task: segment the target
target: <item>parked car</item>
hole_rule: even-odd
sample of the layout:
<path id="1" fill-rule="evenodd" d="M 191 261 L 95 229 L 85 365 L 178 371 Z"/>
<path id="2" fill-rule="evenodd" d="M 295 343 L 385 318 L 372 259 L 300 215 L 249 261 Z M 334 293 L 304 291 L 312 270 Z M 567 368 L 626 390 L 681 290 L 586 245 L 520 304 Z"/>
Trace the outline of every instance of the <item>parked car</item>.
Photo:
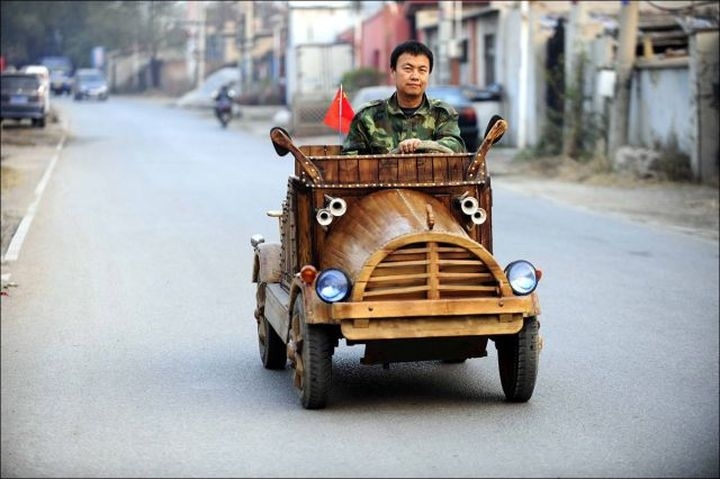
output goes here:
<path id="1" fill-rule="evenodd" d="M 48 68 L 42 65 L 26 65 L 20 71 L 24 73 L 35 74 L 39 76 L 41 80 L 45 97 L 45 108 L 46 114 L 49 113 L 50 103 L 50 92 L 51 88 L 50 79 L 50 73 Z"/>
<path id="2" fill-rule="evenodd" d="M 2 120 L 9 119 L 19 121 L 30 118 L 33 126 L 44 127 L 49 112 L 45 87 L 41 78 L 37 74 L 17 72 L 9 73 L 3 72 L 0 79 L 1 87 L 1 96 L 0 115 Z"/>
<path id="3" fill-rule="evenodd" d="M 465 87 L 452 85 L 432 85 L 427 88 L 426 93 L 428 97 L 442 100 L 455 108 L 459 115 L 458 122 L 461 132 L 461 136 L 468 151 L 475 151 L 479 145 L 479 129 L 476 111 L 471 100 L 468 96 Z M 351 101 L 355 113 L 366 103 L 372 100 L 389 98 L 395 90 L 395 86 L 385 85 L 360 88 Z"/>
<path id="4" fill-rule="evenodd" d="M 109 93 L 108 85 L 104 75 L 101 70 L 93 68 L 81 68 L 76 71 L 73 83 L 73 95 L 75 100 L 89 99 L 92 98 L 102 100 L 107 100 Z"/>
<path id="5" fill-rule="evenodd" d="M 39 63 L 48 68 L 50 76 L 50 85 L 51 91 L 55 94 L 70 94 L 72 90 L 72 79 L 73 65 L 69 57 L 63 56 L 48 56 L 42 58 Z"/>

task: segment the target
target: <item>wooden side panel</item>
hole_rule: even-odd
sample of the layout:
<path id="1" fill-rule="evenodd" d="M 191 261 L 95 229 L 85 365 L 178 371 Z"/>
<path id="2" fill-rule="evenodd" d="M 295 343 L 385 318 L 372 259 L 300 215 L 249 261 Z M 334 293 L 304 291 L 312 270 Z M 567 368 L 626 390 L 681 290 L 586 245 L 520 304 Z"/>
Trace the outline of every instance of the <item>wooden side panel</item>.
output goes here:
<path id="1" fill-rule="evenodd" d="M 492 225 L 493 220 L 492 209 L 492 191 L 490 178 L 488 176 L 487 181 L 484 185 L 478 186 L 478 199 L 485 209 L 487 213 L 487 220 L 482 226 L 481 230 L 482 234 L 476 240 L 484 246 L 491 253 L 493 253 L 493 248 Z"/>
<path id="2" fill-rule="evenodd" d="M 426 178 L 433 178 L 433 166 L 432 161 L 430 157 L 417 157 L 417 176 L 418 180 L 422 181 Z"/>
<path id="3" fill-rule="evenodd" d="M 448 181 L 448 177 L 447 158 L 442 158 L 434 157 L 432 160 L 432 170 L 433 174 L 432 178 L 434 182 L 438 182 L 440 183 Z"/>
<path id="4" fill-rule="evenodd" d="M 282 252 L 281 250 L 282 264 L 281 281 L 288 288 L 292 280 L 291 272 L 294 268 L 296 261 L 295 249 L 291 245 L 295 245 L 296 229 L 295 209 L 296 197 L 295 181 L 289 180 L 286 200 L 283 206 L 283 213 L 280 224 Z"/>
<path id="5" fill-rule="evenodd" d="M 468 162 L 466 158 L 458 157 L 451 157 L 453 158 L 448 158 L 447 163 L 448 178 L 452 179 L 454 181 L 460 180 L 464 179 L 464 173 L 467 167 Z"/>
<path id="6" fill-rule="evenodd" d="M 339 176 L 339 168 L 341 162 L 336 160 L 326 161 L 322 161 L 314 160 L 319 169 L 321 170 L 323 178 L 326 183 L 337 183 Z"/>
<path id="7" fill-rule="evenodd" d="M 301 151 L 307 156 L 331 156 L 340 155 L 342 150 L 342 145 L 304 145 L 299 147 L 300 151 Z"/>
<path id="8" fill-rule="evenodd" d="M 355 158 L 351 157 L 347 157 L 339 161 L 338 176 L 331 183 L 359 183 L 359 161 Z"/>
<path id="9" fill-rule="evenodd" d="M 371 155 L 349 156 L 338 155 L 332 156 L 308 156 L 309 160 L 313 162 L 321 172 L 324 184 L 356 184 L 399 183 L 403 184 L 412 183 L 441 183 L 465 181 L 464 173 L 471 158 L 469 154 L 435 155 L 424 154 L 420 155 Z M 323 146 L 303 146 L 301 150 L 316 153 L 333 150 Z M 295 175 L 300 176 L 303 172 L 301 167 L 297 165 Z"/>
<path id="10" fill-rule="evenodd" d="M 359 172 L 359 183 L 377 183 L 379 175 L 378 173 L 379 163 L 376 158 L 367 157 L 363 157 L 358 160 Z"/>
<path id="11" fill-rule="evenodd" d="M 312 259 L 313 235 L 313 225 L 309 222 L 314 219 L 315 215 L 312 201 L 311 190 L 300 185 L 296 185 L 296 191 L 295 226 L 296 235 L 297 255 L 295 263 L 292 268 L 291 272 L 297 272 L 302 265 L 310 263 Z"/>
<path id="12" fill-rule="evenodd" d="M 398 177 L 402 179 L 403 182 L 417 182 L 419 177 L 418 172 L 417 162 L 416 158 L 399 158 L 397 172 L 398 170 Z"/>
<path id="13" fill-rule="evenodd" d="M 398 173 L 398 158 L 381 158 L 379 164 L 378 181 L 381 183 L 394 183 L 399 181 Z"/>

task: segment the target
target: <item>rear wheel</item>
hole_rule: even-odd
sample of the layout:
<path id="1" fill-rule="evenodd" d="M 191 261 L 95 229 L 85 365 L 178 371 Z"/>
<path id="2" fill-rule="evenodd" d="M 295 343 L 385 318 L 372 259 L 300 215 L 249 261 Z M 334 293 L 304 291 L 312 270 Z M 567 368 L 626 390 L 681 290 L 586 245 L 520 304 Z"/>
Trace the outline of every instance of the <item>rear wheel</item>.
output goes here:
<path id="1" fill-rule="evenodd" d="M 265 283 L 258 283 L 256 297 L 257 304 L 255 314 L 257 320 L 258 332 L 258 342 L 260 355 L 263 366 L 268 369 L 283 369 L 287 361 L 287 351 L 285 345 L 282 340 L 264 316 L 265 290 Z"/>
<path id="2" fill-rule="evenodd" d="M 332 338 L 327 329 L 319 325 L 307 325 L 302 298 L 297 298 L 293 310 L 291 338 L 291 348 L 294 348 L 294 384 L 297 389 L 303 407 L 307 409 L 321 409 L 326 406 L 332 379 L 332 355 L 334 347 Z"/>
<path id="3" fill-rule="evenodd" d="M 523 328 L 515 335 L 500 336 L 495 339 L 496 346 L 498 353 L 498 361 L 501 383 L 507 400 L 511 402 L 525 402 L 529 400 L 533 393 L 538 370 L 540 348 L 539 325 L 536 317 L 529 317 L 524 320 Z"/>

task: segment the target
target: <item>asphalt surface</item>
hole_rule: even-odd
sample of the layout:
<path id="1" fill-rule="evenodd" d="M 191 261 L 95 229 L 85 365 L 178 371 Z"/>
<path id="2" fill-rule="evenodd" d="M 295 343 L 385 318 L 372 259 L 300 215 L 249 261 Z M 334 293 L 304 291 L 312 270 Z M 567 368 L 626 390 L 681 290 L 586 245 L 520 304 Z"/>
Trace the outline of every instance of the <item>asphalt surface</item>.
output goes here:
<path id="1" fill-rule="evenodd" d="M 718 186 L 714 185 L 631 180 L 610 175 L 589 175 L 559 168 L 541 170 L 529 162 L 516 160 L 518 149 L 495 147 L 488 154 L 488 167 L 493 179 L 494 187 L 506 187 L 534 196 L 546 197 L 560 202 L 611 214 L 624 216 L 631 220 L 664 228 L 669 228 L 718 243 Z M 51 170 L 58 156 L 62 154 L 62 142 L 72 138 L 72 131 L 61 111 L 54 108 L 53 113 L 45 128 L 33 128 L 29 123 L 3 122 L 1 159 L 2 173 L 2 266 L 3 290 L 10 283 L 8 267 L 19 256 L 23 237 L 31 227 L 33 211 L 41 202 L 43 182 L 51 180 Z M 268 136 L 270 128 L 274 125 L 272 115 L 281 108 L 261 107 L 246 109 L 229 124 L 228 129 L 248 131 L 260 137 Z M 321 136 L 295 138 L 296 144 L 336 144 L 342 139 L 339 135 L 330 134 Z M 153 97 L 146 100 L 168 104 L 168 108 L 176 108 L 173 98 Z M 188 110 L 192 114 L 211 115 L 210 110 Z"/>
<path id="2" fill-rule="evenodd" d="M 207 112 L 174 111 L 136 99 L 116 97 L 103 104 L 57 102 L 69 115 L 72 132 L 48 181 L 18 260 L 7 264 L 17 285 L 3 295 L 1 340 L 2 477 L 473 477 L 718 477 L 718 253 L 716 244 L 543 200 L 530 194 L 531 177 L 518 193 L 508 187 L 519 176 L 519 166 L 499 174 L 500 150 L 490 151 L 494 191 L 493 253 L 502 265 L 520 257 L 531 260 L 545 272 L 539 289 L 544 345 L 537 388 L 530 403 L 506 404 L 499 379 L 494 347 L 488 348 L 488 357 L 451 365 L 435 362 L 367 367 L 358 362 L 363 349 L 341 345 L 333 356 L 333 385 L 329 408 L 321 412 L 303 410 L 292 387 L 291 370 L 265 371 L 258 358 L 250 234 L 261 233 L 269 240 L 278 238 L 277 220 L 265 215 L 283 202 L 294 160 L 275 156 L 264 125 L 256 137 L 241 130 L 242 120 L 225 132 Z"/>

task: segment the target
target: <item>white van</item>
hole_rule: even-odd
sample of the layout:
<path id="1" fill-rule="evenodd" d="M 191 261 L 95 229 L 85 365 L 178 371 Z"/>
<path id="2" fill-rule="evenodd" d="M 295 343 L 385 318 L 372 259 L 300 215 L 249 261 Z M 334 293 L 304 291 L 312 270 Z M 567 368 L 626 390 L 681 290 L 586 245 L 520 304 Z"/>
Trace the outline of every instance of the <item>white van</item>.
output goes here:
<path id="1" fill-rule="evenodd" d="M 46 115 L 49 111 L 50 105 L 50 74 L 49 70 L 46 66 L 40 65 L 27 65 L 22 68 L 21 72 L 25 73 L 34 74 L 38 75 L 41 79 L 41 83 L 43 91 L 45 98 L 45 111 Z"/>

